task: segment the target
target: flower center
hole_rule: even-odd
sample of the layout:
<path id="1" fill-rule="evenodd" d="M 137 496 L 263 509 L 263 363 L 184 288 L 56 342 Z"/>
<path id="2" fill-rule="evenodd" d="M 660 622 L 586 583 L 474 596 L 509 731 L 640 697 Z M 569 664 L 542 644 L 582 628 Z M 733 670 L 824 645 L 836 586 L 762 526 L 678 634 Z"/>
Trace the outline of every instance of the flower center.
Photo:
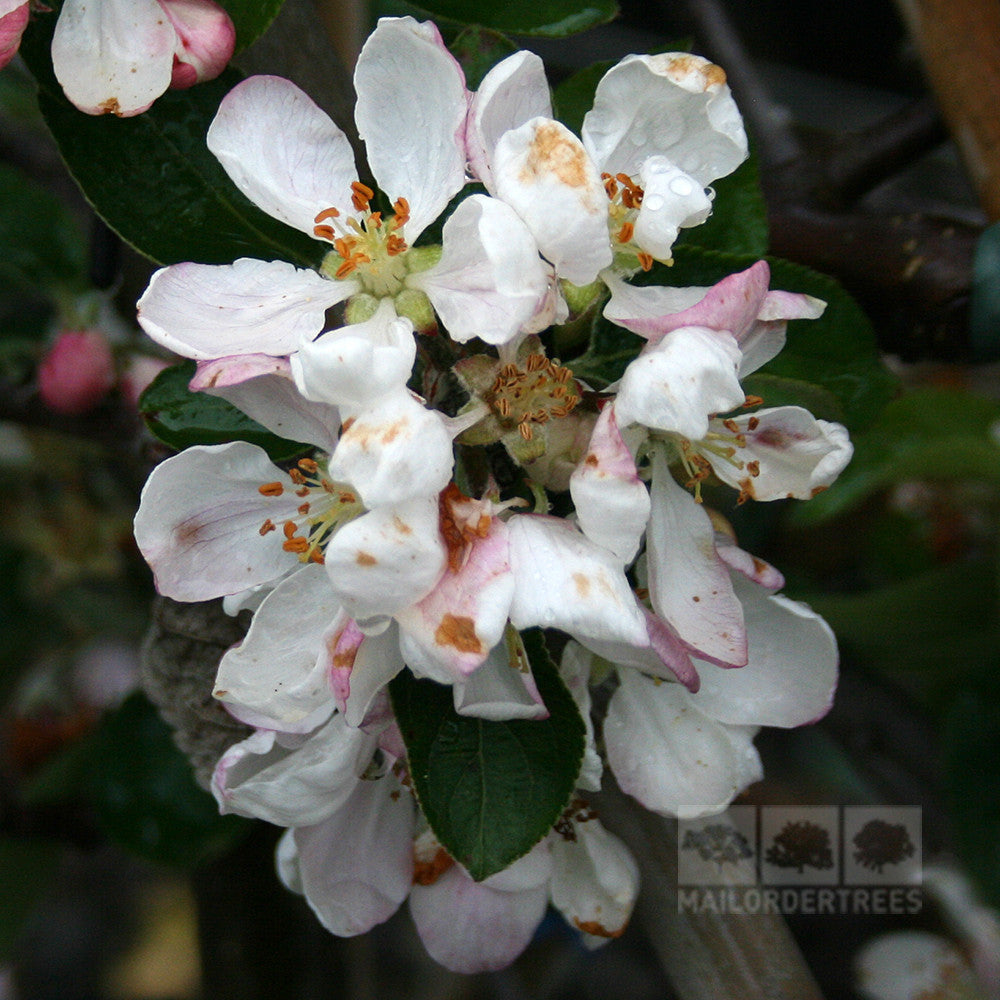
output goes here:
<path id="1" fill-rule="evenodd" d="M 501 367 L 491 388 L 484 398 L 502 426 L 510 430 L 516 426 L 522 438 L 528 442 L 533 438 L 533 425 L 546 423 L 552 418 L 566 417 L 579 402 L 580 397 L 570 390 L 571 370 L 558 365 L 541 354 L 533 353 L 526 358 L 523 368 L 512 362 Z"/>
<path id="2" fill-rule="evenodd" d="M 736 457 L 738 449 L 746 448 L 746 436 L 734 419 L 729 418 L 721 421 L 715 421 L 714 426 L 702 440 L 693 443 L 684 437 L 679 440 L 679 449 L 681 462 L 689 478 L 684 484 L 686 488 L 693 489 L 695 500 L 702 503 L 701 484 L 713 472 L 711 462 L 705 455 L 709 454 L 730 464 L 739 471 L 746 470 L 750 479 L 760 475 L 759 461 L 746 462 Z M 752 494 L 744 488 L 737 499 L 737 504 L 743 504 Z M 759 423 L 758 418 L 750 417 L 747 426 L 748 431 L 754 431 Z"/>
<path id="3" fill-rule="evenodd" d="M 314 235 L 333 244 L 334 250 L 327 255 L 321 266 L 321 273 L 339 280 L 354 275 L 361 283 L 364 290 L 380 298 L 401 292 L 408 269 L 405 259 L 409 247 L 403 235 L 403 228 L 409 219 L 409 205 L 405 198 L 400 197 L 393 205 L 394 213 L 384 220 L 381 212 L 371 210 L 370 205 L 374 192 L 358 180 L 351 184 L 353 204 L 358 216 L 341 219 L 341 213 L 334 207 L 327 208 L 315 217 Z"/>
<path id="4" fill-rule="evenodd" d="M 642 204 L 644 191 L 632 178 L 622 172 L 615 175 L 603 173 L 602 178 L 609 201 L 609 212 L 608 221 L 612 244 L 616 253 L 635 258 L 642 270 L 649 271 L 652 267 L 654 258 L 634 243 L 635 222 Z"/>
<path id="5" fill-rule="evenodd" d="M 287 489 L 291 489 L 302 501 L 297 510 L 297 516 L 277 524 L 270 518 L 266 519 L 258 530 L 264 536 L 280 528 L 284 536 L 282 547 L 284 551 L 297 553 L 301 562 L 324 563 L 323 551 L 337 528 L 361 514 L 365 508 L 350 488 L 330 481 L 322 472 L 317 462 L 304 457 L 287 474 L 291 482 L 290 488 L 278 481 L 263 484 L 257 489 L 264 497 L 281 497 Z"/>

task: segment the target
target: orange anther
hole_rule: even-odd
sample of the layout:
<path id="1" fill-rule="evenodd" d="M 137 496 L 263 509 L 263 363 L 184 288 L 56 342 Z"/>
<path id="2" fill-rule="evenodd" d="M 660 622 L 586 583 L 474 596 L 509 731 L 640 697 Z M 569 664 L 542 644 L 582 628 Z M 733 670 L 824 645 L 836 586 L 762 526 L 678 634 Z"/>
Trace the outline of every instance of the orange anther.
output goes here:
<path id="1" fill-rule="evenodd" d="M 307 502 L 300 505 L 297 509 L 299 514 L 304 516 L 308 514 L 310 509 L 310 504 Z"/>
<path id="2" fill-rule="evenodd" d="M 407 199 L 401 196 L 393 205 L 395 216 L 393 224 L 394 228 L 400 228 L 408 222 L 410 217 L 410 207 Z"/>
<path id="3" fill-rule="evenodd" d="M 295 491 L 295 495 L 299 497 L 304 497 L 308 496 L 311 491 L 309 486 L 304 486 L 299 489 Z"/>
<path id="4" fill-rule="evenodd" d="M 318 224 L 333 218 L 338 218 L 340 214 L 339 210 L 334 207 L 330 207 L 323 210 L 315 216 L 314 222 Z"/>
<path id="5" fill-rule="evenodd" d="M 309 559 L 313 562 L 321 565 L 325 563 L 325 559 L 321 551 L 317 548 L 310 553 Z"/>
<path id="6" fill-rule="evenodd" d="M 315 225 L 313 231 L 315 236 L 332 242 L 335 238 L 335 232 L 331 226 L 325 225 Z"/>
<path id="7" fill-rule="evenodd" d="M 643 270 L 647 272 L 651 270 L 654 262 L 653 257 L 648 253 L 644 251 L 640 251 L 637 255 L 637 258 Z"/>
<path id="8" fill-rule="evenodd" d="M 751 416 L 748 422 L 748 430 L 752 432 L 756 430 L 760 423 L 759 418 L 755 416 Z"/>
<path id="9" fill-rule="evenodd" d="M 762 397 L 755 395 L 747 395 L 742 406 L 747 407 L 751 407 L 761 405 L 764 401 Z M 752 426 L 750 429 L 753 430 Z"/>
<path id="10" fill-rule="evenodd" d="M 353 259 L 345 260 L 335 272 L 335 277 L 339 279 L 343 278 L 350 274 L 357 269 L 358 263 Z"/>
<path id="11" fill-rule="evenodd" d="M 298 467 L 304 472 L 310 475 L 315 475 L 318 471 L 318 464 L 313 459 L 307 458 L 303 458 L 297 461 Z"/>
<path id="12" fill-rule="evenodd" d="M 758 477 L 760 473 L 760 466 L 759 461 L 751 461 L 746 464 L 746 469 L 752 477 Z"/>
<path id="13" fill-rule="evenodd" d="M 272 531 L 276 530 L 276 526 L 271 519 L 266 519 L 259 529 L 259 534 L 263 536 Z"/>
<path id="14" fill-rule="evenodd" d="M 723 425 L 726 429 L 735 434 L 740 433 L 738 424 L 731 417 L 723 421 Z"/>
<path id="15" fill-rule="evenodd" d="M 355 181 L 351 183 L 352 197 L 352 203 L 358 212 L 366 210 L 369 206 L 371 199 L 374 195 L 374 191 L 359 181 Z"/>
<path id="16" fill-rule="evenodd" d="M 621 244 L 627 244 L 632 240 L 634 233 L 634 224 L 631 222 L 625 222 L 622 226 L 616 237 L 618 242 Z"/>
<path id="17" fill-rule="evenodd" d="M 259 493 L 265 496 L 274 497 L 282 496 L 284 487 L 280 482 L 269 482 L 258 487 Z"/>
<path id="18" fill-rule="evenodd" d="M 386 252 L 391 256 L 395 256 L 404 253 L 408 248 L 407 244 L 404 239 L 393 232 L 386 240 Z"/>
<path id="19" fill-rule="evenodd" d="M 293 468 L 288 471 L 288 474 L 293 483 L 297 485 L 303 485 L 305 482 L 305 478 L 301 472 L 297 469 Z"/>
<path id="20" fill-rule="evenodd" d="M 297 526 L 294 521 L 288 520 L 283 525 L 283 532 L 286 539 L 291 539 L 297 533 Z"/>
<path id="21" fill-rule="evenodd" d="M 372 212 L 369 218 L 365 229 L 370 229 L 373 225 L 376 229 L 381 228 L 382 222 L 381 212 Z"/>
<path id="22" fill-rule="evenodd" d="M 309 542 L 304 537 L 298 536 L 286 540 L 282 545 L 283 550 L 288 552 L 303 553 L 307 551 L 309 547 Z"/>

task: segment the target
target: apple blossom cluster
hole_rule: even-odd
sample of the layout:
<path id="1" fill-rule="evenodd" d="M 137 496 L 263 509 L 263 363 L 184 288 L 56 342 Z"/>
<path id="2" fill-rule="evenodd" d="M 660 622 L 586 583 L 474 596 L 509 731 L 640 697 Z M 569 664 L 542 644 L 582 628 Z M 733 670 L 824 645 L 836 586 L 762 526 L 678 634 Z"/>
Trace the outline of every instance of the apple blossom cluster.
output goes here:
<path id="1" fill-rule="evenodd" d="M 739 382 L 782 349 L 787 320 L 818 317 L 824 304 L 804 295 L 771 290 L 763 261 L 706 289 L 633 284 L 633 277 L 669 260 L 679 230 L 703 222 L 712 210 L 711 182 L 732 172 L 748 154 L 741 119 L 719 68 L 689 53 L 626 57 L 603 76 L 579 138 L 554 118 L 541 60 L 521 51 L 495 65 L 474 93 L 432 24 L 403 18 L 381 20 L 358 59 L 356 119 L 374 184 L 362 179 L 346 136 L 300 89 L 282 78 L 252 76 L 222 100 L 206 142 L 239 189 L 262 210 L 321 242 L 316 270 L 247 257 L 226 265 L 182 263 L 157 270 L 139 304 L 139 323 L 157 343 L 198 362 L 192 388 L 220 395 L 281 437 L 310 446 L 299 460 L 278 464 L 248 442 L 191 447 L 155 468 L 144 491 L 134 530 L 161 593 L 182 602 L 224 598 L 227 610 L 252 609 L 250 632 L 220 662 L 214 696 L 254 733 L 223 754 L 212 787 L 222 809 L 287 827 L 278 851 L 278 872 L 334 934 L 361 934 L 406 901 L 431 956 L 461 972 L 501 967 L 525 948 L 550 901 L 594 943 L 622 932 L 638 889 L 636 862 L 586 803 L 609 765 L 622 789 L 661 814 L 691 816 L 720 811 L 762 772 L 752 739 L 761 725 L 797 726 L 824 714 L 836 682 L 836 647 L 828 626 L 806 606 L 782 597 L 779 571 L 740 549 L 726 520 L 702 502 L 706 482 L 728 484 L 742 501 L 811 496 L 831 483 L 852 455 L 846 430 L 790 405 L 767 410 Z M 450 687 L 457 716 L 542 721 L 549 715 L 523 635 L 545 629 L 586 733 L 575 788 L 547 834 L 510 866 L 478 882 L 449 855 L 422 812 L 389 685 L 402 671 Z M 582 299 L 646 341 L 617 383 L 597 392 L 550 352 L 546 336 Z M 590 689 L 598 682 L 613 690 L 599 734 L 590 722 Z"/>
<path id="2" fill-rule="evenodd" d="M 111 113 L 125 118 L 147 110 L 168 88 L 186 88 L 219 75 L 232 57 L 236 39 L 235 28 L 227 12 L 213 0 L 64 0 L 51 43 L 53 71 L 67 98 L 80 110 L 92 115 Z M 0 0 L 0 69 L 17 53 L 30 13 L 31 0 Z"/>

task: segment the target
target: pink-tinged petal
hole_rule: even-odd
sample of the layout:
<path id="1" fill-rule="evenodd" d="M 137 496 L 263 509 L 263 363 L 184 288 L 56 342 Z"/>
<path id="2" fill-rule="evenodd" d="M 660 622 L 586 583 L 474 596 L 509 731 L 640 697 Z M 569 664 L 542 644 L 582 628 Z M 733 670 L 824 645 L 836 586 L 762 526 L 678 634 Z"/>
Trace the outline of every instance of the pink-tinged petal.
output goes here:
<path id="1" fill-rule="evenodd" d="M 144 487 L 134 525 L 137 544 L 152 569 L 159 593 L 181 601 L 200 601 L 238 592 L 277 579 L 299 563 L 296 555 L 283 550 L 281 532 L 259 533 L 266 519 L 279 523 L 295 517 L 300 500 L 289 489 L 279 496 L 262 496 L 258 487 L 285 478 L 261 448 L 244 442 L 212 446 L 194 446 L 156 466 Z"/>
<path id="2" fill-rule="evenodd" d="M 412 321 L 397 316 L 391 299 L 382 299 L 372 319 L 327 332 L 316 338 L 305 337 L 291 361 L 291 367 L 298 390 L 307 398 L 341 406 L 348 412 L 357 410 L 403 388 L 410 376 L 416 354 Z"/>
<path id="3" fill-rule="evenodd" d="M 356 623 L 344 613 L 331 623 L 323 637 L 326 654 L 327 675 L 339 709 L 344 712 L 351 689 L 351 676 L 359 650 L 366 637 Z"/>
<path id="4" fill-rule="evenodd" d="M 333 585 L 351 616 L 364 624 L 366 620 L 389 618 L 425 596 L 437 582 L 446 566 L 447 558 L 439 527 L 438 497 L 417 498 L 394 506 L 377 508 L 346 524 L 334 535 L 325 552 L 325 564 Z"/>
<path id="5" fill-rule="evenodd" d="M 590 639 L 617 641 L 643 646 L 648 642 L 644 621 L 624 573 L 621 561 L 607 550 L 593 543 L 573 526 L 560 518 L 538 515 L 516 515 L 508 521 L 511 561 L 516 583 L 510 614 L 511 623 L 519 630 L 535 626 L 558 628 L 583 641 Z"/>
<path id="6" fill-rule="evenodd" d="M 234 385 L 218 386 L 205 390 L 228 401 L 275 434 L 289 440 L 312 444 L 330 454 L 337 445 L 340 416 L 336 407 L 307 400 L 300 395 L 291 379 L 281 374 L 259 376 Z"/>
<path id="7" fill-rule="evenodd" d="M 639 890 L 639 872 L 637 864 L 628 848 L 616 837 L 606 830 L 594 815 L 585 811 L 571 819 L 573 837 L 563 836 L 558 829 L 551 838 L 553 873 L 550 892 L 552 902 L 568 922 L 586 934 L 605 939 L 621 936 L 628 922 Z"/>
<path id="8" fill-rule="evenodd" d="M 349 621 L 347 627 L 333 630 L 327 635 L 330 675 L 338 703 L 349 725 L 370 728 L 372 709 L 385 686 L 403 669 L 404 663 L 399 650 L 398 632 L 394 626 L 378 635 L 364 636 L 353 621 Z M 351 649 L 359 635 L 363 640 L 357 648 Z"/>
<path id="9" fill-rule="evenodd" d="M 573 697 L 585 726 L 586 733 L 584 755 L 580 771 L 575 784 L 577 788 L 588 791 L 600 791 L 603 771 L 603 762 L 595 747 L 593 723 L 591 716 L 591 699 L 589 685 L 593 655 L 579 644 L 572 640 L 566 644 L 560 664 L 559 669 L 562 678 Z"/>
<path id="10" fill-rule="evenodd" d="M 705 714 L 725 723 L 791 727 L 810 723 L 825 715 L 832 703 L 837 681 L 838 654 L 835 638 L 827 623 L 806 605 L 768 592 L 754 583 L 738 578 L 733 582 L 744 609 L 748 640 L 747 665 L 737 670 L 722 670 L 705 665 L 702 670 L 703 685 L 693 701 Z"/>
<path id="11" fill-rule="evenodd" d="M 757 370 L 778 354 L 785 344 L 787 321 L 797 319 L 818 319 L 823 313 L 827 304 L 822 300 L 805 294 L 780 291 L 768 291 L 755 323 L 736 336 L 744 355 L 740 371 L 741 378 Z"/>
<path id="12" fill-rule="evenodd" d="M 739 344 L 754 326 L 766 301 L 770 271 L 766 262 L 760 261 L 745 271 L 730 275 L 710 287 L 673 288 L 656 286 L 634 287 L 619 279 L 608 282 L 613 294 L 603 313 L 613 322 L 653 341 L 657 341 L 677 328 L 692 326 L 730 333 Z"/>
<path id="13" fill-rule="evenodd" d="M 143 112 L 166 90 L 170 83 L 176 34 L 156 0 L 66 0 L 61 9 L 52 40 L 53 70 L 68 99 L 80 110 L 93 115 L 109 113 L 125 117 Z"/>
<path id="14" fill-rule="evenodd" d="M 350 798 L 322 824 L 294 830 L 295 857 L 289 857 L 288 847 L 279 872 L 292 874 L 285 884 L 299 885 L 309 905 L 323 926 L 337 936 L 351 936 L 364 933 L 393 914 L 409 893 L 413 875 L 413 848 L 414 808 L 410 795 L 391 774 L 377 780 L 359 782 Z"/>
<path id="15" fill-rule="evenodd" d="M 549 716 L 527 662 L 520 663 L 512 657 L 504 642 L 494 647 L 483 664 L 465 680 L 454 682 L 453 689 L 455 711 L 460 715 L 499 721 L 511 719 L 543 719 Z"/>
<path id="16" fill-rule="evenodd" d="M 435 411 L 425 408 L 403 387 L 398 391 L 359 413 L 351 422 L 345 422 L 338 445 L 331 458 L 328 472 L 336 480 L 350 482 L 368 507 L 399 503 L 414 497 L 436 495 L 449 483 L 453 464 L 452 437 L 442 417 Z"/>
<path id="17" fill-rule="evenodd" d="M 785 583 L 784 578 L 780 571 L 765 561 L 738 547 L 732 539 L 725 535 L 716 533 L 716 553 L 730 569 L 742 574 L 746 578 L 772 592 L 783 588 Z"/>
<path id="18" fill-rule="evenodd" d="M 350 282 L 331 281 L 308 269 L 299 269 L 283 261 L 266 262 L 243 257 L 230 265 L 175 264 L 155 272 L 138 305 L 138 322 L 153 340 L 175 353 L 201 360 L 239 354 L 289 355 L 297 349 L 302 336 L 313 336 L 324 327 L 326 309 L 348 297 L 357 288 Z"/>
<path id="19" fill-rule="evenodd" d="M 546 118 L 534 118 L 523 126 L 505 133 L 497 145 L 493 167 L 497 195 L 514 209 L 530 229 L 543 256 L 553 264 L 558 274 L 575 284 L 584 285 L 594 281 L 600 271 L 611 264 L 612 258 L 608 229 L 608 200 L 599 173 L 578 139 L 560 123 Z"/>
<path id="20" fill-rule="evenodd" d="M 628 366 L 620 382 L 615 405 L 619 426 L 624 428 L 633 423 L 677 434 L 690 440 L 700 440 L 708 433 L 710 415 L 733 409 L 743 404 L 745 397 L 737 376 L 741 355 L 735 340 L 729 334 L 699 327 L 681 327 L 646 347 Z"/>
<path id="21" fill-rule="evenodd" d="M 265 375 L 277 375 L 291 379 L 291 367 L 287 357 L 277 357 L 265 354 L 240 354 L 198 361 L 196 365 L 196 372 L 188 386 L 191 391 L 199 391 L 232 386 Z"/>
<path id="22" fill-rule="evenodd" d="M 263 819 L 280 826 L 307 826 L 321 821 L 349 801 L 371 759 L 377 744 L 377 737 L 349 727 L 338 712 L 305 739 L 286 739 L 279 733 L 263 729 L 226 751 L 216 767 L 212 780 L 212 791 L 222 812 Z"/>
<path id="23" fill-rule="evenodd" d="M 739 112 L 730 93 L 723 70 L 700 57 L 685 52 L 654 55 L 629 55 L 608 71 L 597 86 L 593 108 L 584 118 L 582 133 L 585 146 L 600 168 L 606 172 L 636 175 L 643 161 L 654 155 L 666 156 L 704 187 L 735 169 L 747 157 L 747 141 Z"/>
<path id="24" fill-rule="evenodd" d="M 762 777 L 761 763 L 752 741 L 756 728 L 724 725 L 699 711 L 692 696 L 679 685 L 654 681 L 633 670 L 620 670 L 620 685 L 611 698 L 603 730 L 608 761 L 621 788 L 649 809 L 664 815 L 690 819 L 722 812 L 739 792 Z"/>
<path id="25" fill-rule="evenodd" d="M 502 891 L 474 881 L 457 865 L 453 865 L 431 885 L 413 885 L 409 902 L 411 913 L 424 946 L 435 961 L 455 972 L 468 973 L 498 970 L 510 964 L 528 945 L 545 912 L 548 896 L 546 884 L 516 891 Z"/>
<path id="26" fill-rule="evenodd" d="M 29 17 L 29 8 L 27 0 L 7 0 L 6 4 L 0 6 L 0 69 L 7 65 L 18 51 L 22 35 L 27 25 Z"/>
<path id="27" fill-rule="evenodd" d="M 236 40 L 236 32 L 232 21 L 226 11 L 212 0 L 158 0 L 178 35 L 173 66 L 171 86 L 180 89 L 187 88 L 198 82 L 214 79 L 223 71 L 232 57 Z"/>
<path id="28" fill-rule="evenodd" d="M 419 602 L 399 613 L 397 617 L 401 631 L 401 650 L 406 661 L 416 674 L 429 677 L 443 683 L 465 680 L 484 663 L 491 650 L 503 638 L 515 585 L 510 563 L 507 526 L 498 518 L 492 518 L 484 536 L 472 538 L 459 566 L 448 568 L 430 593 Z"/>
<path id="29" fill-rule="evenodd" d="M 263 211 L 312 237 L 317 214 L 332 207 L 345 214 L 353 214 L 350 184 L 357 176 L 353 151 L 345 135 L 303 91 L 286 79 L 272 76 L 253 76 L 234 87 L 222 101 L 207 134 L 207 144 L 238 188 Z"/>
<path id="30" fill-rule="evenodd" d="M 802 407 L 788 406 L 758 411 L 754 414 L 735 417 L 734 422 L 745 445 L 738 445 L 732 461 L 726 461 L 707 449 L 703 452 L 718 477 L 750 498 L 763 501 L 785 498 L 809 499 L 832 484 L 851 459 L 854 450 L 845 427 L 839 424 L 816 419 Z M 753 476 L 750 469 L 756 469 L 758 474 Z"/>
<path id="31" fill-rule="evenodd" d="M 711 215 L 712 201 L 705 188 L 670 161 L 662 157 L 651 157 L 643 164 L 639 174 L 639 182 L 644 191 L 642 204 L 636 218 L 633 238 L 635 243 L 658 260 L 670 260 L 671 248 L 681 229 L 701 224 Z"/>
<path id="32" fill-rule="evenodd" d="M 644 533 L 650 510 L 649 494 L 645 485 L 638 476 L 634 460 L 619 431 L 613 403 L 604 407 L 594 428 L 587 453 L 570 478 L 570 490 L 579 523 L 587 537 L 612 552 L 627 564 L 635 557 Z"/>
<path id="33" fill-rule="evenodd" d="M 646 624 L 647 640 L 643 647 L 619 642 L 603 642 L 591 639 L 582 640 L 588 649 L 609 662 L 621 666 L 629 666 L 656 677 L 678 681 L 691 691 L 697 691 L 700 683 L 698 673 L 687 647 L 673 631 L 656 615 L 640 606 Z"/>
<path id="34" fill-rule="evenodd" d="M 650 596 L 653 608 L 669 625 L 689 649 L 701 657 L 725 666 L 740 666 L 746 662 L 746 638 L 741 605 L 734 592 L 727 569 L 716 553 L 713 526 L 707 512 L 672 478 L 663 449 L 656 449 L 653 456 L 652 507 L 647 540 L 647 565 Z"/>
<path id="35" fill-rule="evenodd" d="M 418 22 L 409 17 L 381 20 L 362 48 L 355 71 L 356 119 L 359 133 L 365 142 L 368 161 L 382 191 L 393 201 L 402 196 L 409 201 L 410 217 L 404 233 L 411 244 L 430 222 L 437 218 L 465 182 L 464 132 L 467 103 L 464 74 L 431 22 Z"/>
<path id="36" fill-rule="evenodd" d="M 463 201 L 443 227 L 443 253 L 440 261 L 433 269 L 412 275 L 407 284 L 421 289 L 426 293 L 453 340 L 464 343 L 475 336 L 494 345 L 509 341 L 544 307 L 549 293 L 549 268 L 540 257 L 532 235 L 513 209 L 498 200 L 481 195 L 473 195 Z"/>
<path id="37" fill-rule="evenodd" d="M 506 131 L 517 128 L 536 117 L 552 118 L 551 98 L 542 60 L 534 53 L 521 50 L 501 61 L 486 74 L 471 101 L 466 131 L 467 152 L 471 174 L 483 183 L 489 191 L 494 192 L 492 168 L 493 153 L 500 138 Z"/>
<path id="38" fill-rule="evenodd" d="M 311 563 L 294 573 L 271 592 L 254 615 L 247 635 L 241 644 L 227 651 L 220 662 L 213 695 L 243 720 L 248 721 L 247 709 L 253 714 L 252 724 L 286 732 L 309 732 L 319 723 L 318 714 L 329 713 L 334 708 L 333 694 L 327 680 L 324 632 L 342 610 L 322 567 Z"/>

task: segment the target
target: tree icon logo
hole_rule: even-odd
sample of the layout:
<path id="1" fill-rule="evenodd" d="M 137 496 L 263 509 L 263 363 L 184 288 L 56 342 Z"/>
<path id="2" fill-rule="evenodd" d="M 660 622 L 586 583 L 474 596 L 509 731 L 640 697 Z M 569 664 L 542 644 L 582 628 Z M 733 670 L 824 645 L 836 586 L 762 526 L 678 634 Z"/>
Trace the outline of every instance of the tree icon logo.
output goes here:
<path id="1" fill-rule="evenodd" d="M 736 866 L 741 861 L 753 857 L 753 851 L 744 835 L 732 825 L 725 823 L 716 823 L 705 826 L 698 830 L 690 829 L 686 831 L 681 847 L 682 850 L 696 851 L 703 861 L 716 863 L 720 872 L 726 864 Z"/>
<path id="2" fill-rule="evenodd" d="M 853 853 L 854 859 L 860 865 L 881 874 L 885 865 L 898 865 L 914 855 L 916 849 L 904 824 L 892 824 L 880 819 L 870 819 L 858 832 L 852 840 L 856 849 Z"/>
<path id="3" fill-rule="evenodd" d="M 829 830 L 819 824 L 806 820 L 789 820 L 774 837 L 772 845 L 766 852 L 765 859 L 769 864 L 785 869 L 796 869 L 801 875 L 807 867 L 818 870 L 831 869 L 834 865 L 834 861 Z"/>

